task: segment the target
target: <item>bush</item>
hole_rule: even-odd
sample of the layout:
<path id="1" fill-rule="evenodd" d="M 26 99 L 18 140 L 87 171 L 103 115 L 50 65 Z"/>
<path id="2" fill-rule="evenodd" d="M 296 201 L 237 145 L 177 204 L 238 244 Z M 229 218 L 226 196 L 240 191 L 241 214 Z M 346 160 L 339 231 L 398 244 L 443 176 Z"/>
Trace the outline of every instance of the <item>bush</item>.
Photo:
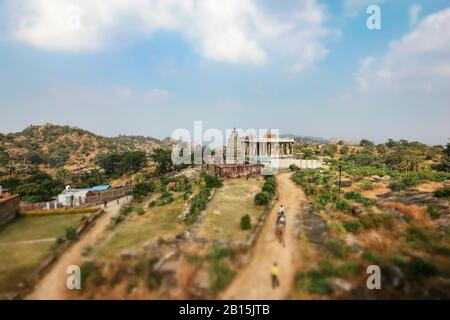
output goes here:
<path id="1" fill-rule="evenodd" d="M 92 284 L 97 286 L 101 284 L 102 283 L 104 279 L 101 272 L 101 268 L 98 264 L 93 261 L 86 261 L 86 262 L 82 264 L 80 268 L 81 280 L 81 286 L 82 288 L 86 288 L 87 282 L 88 279 L 92 279 Z"/>
<path id="2" fill-rule="evenodd" d="M 263 192 L 267 192 L 268 194 L 273 195 L 276 193 L 276 187 L 271 184 L 264 184 L 262 190 Z"/>
<path id="3" fill-rule="evenodd" d="M 289 167 L 289 170 L 292 171 L 296 171 L 300 169 L 297 165 L 293 164 L 292 163 Z"/>
<path id="4" fill-rule="evenodd" d="M 335 200 L 334 205 L 335 209 L 342 212 L 347 212 L 350 210 L 351 206 L 349 202 L 343 199 L 339 198 Z"/>
<path id="5" fill-rule="evenodd" d="M 348 249 L 343 240 L 338 239 L 332 240 L 334 239 L 326 239 L 324 242 L 325 247 L 329 253 L 330 253 L 337 258 L 341 259 L 345 259 L 347 255 Z"/>
<path id="6" fill-rule="evenodd" d="M 362 226 L 362 224 L 358 221 L 360 220 L 350 220 L 348 221 L 344 221 L 343 224 L 344 227 L 347 232 L 352 232 L 350 233 L 356 234 L 361 230 Z"/>
<path id="7" fill-rule="evenodd" d="M 202 211 L 206 209 L 211 191 L 212 190 L 208 188 L 204 188 L 196 195 L 192 198 L 192 200 L 189 215 L 186 221 L 187 224 L 193 224 L 196 220 L 198 216 L 201 212 Z"/>
<path id="8" fill-rule="evenodd" d="M 425 230 L 418 227 L 411 226 L 406 230 L 405 235 L 405 240 L 416 245 L 425 245 L 429 243 L 431 239 L 430 238 L 430 237 Z"/>
<path id="9" fill-rule="evenodd" d="M 437 197 L 450 197 L 450 187 L 445 187 L 440 189 L 439 189 L 434 192 L 434 195 Z"/>
<path id="10" fill-rule="evenodd" d="M 156 201 L 151 201 L 148 206 L 150 208 L 154 207 L 156 205 Z"/>
<path id="11" fill-rule="evenodd" d="M 401 191 L 407 189 L 407 187 L 404 183 L 400 182 L 394 182 L 389 185 L 389 186 L 392 191 Z"/>
<path id="12" fill-rule="evenodd" d="M 233 257 L 234 255 L 233 251 L 229 248 L 225 247 L 216 247 L 212 248 L 208 255 L 208 258 L 214 260 L 220 260 L 223 258 Z"/>
<path id="13" fill-rule="evenodd" d="M 427 209 L 427 211 L 430 216 L 433 220 L 438 219 L 440 216 L 439 211 L 434 207 L 428 206 Z"/>
<path id="14" fill-rule="evenodd" d="M 350 200 L 354 200 L 359 203 L 363 204 L 365 206 L 372 206 L 376 204 L 376 200 L 366 198 L 359 193 L 354 191 L 349 191 L 351 192 L 346 192 L 344 196 L 345 198 Z"/>
<path id="15" fill-rule="evenodd" d="M 255 195 L 254 201 L 257 206 L 263 206 L 268 205 L 270 201 L 270 197 L 268 193 L 266 192 L 261 192 Z"/>
<path id="16" fill-rule="evenodd" d="M 366 214 L 368 215 L 364 215 L 359 218 L 360 223 L 364 226 L 365 229 L 373 229 L 382 227 L 388 230 L 392 230 L 394 227 L 394 222 L 392 216 L 385 214 Z"/>
<path id="17" fill-rule="evenodd" d="M 312 270 L 305 273 L 298 273 L 295 278 L 295 286 L 298 291 L 305 291 L 309 293 L 316 294 L 328 295 L 334 292 L 333 291 L 332 288 L 327 279 L 326 275 L 316 270 Z"/>
<path id="18" fill-rule="evenodd" d="M 379 264 L 380 260 L 378 254 L 372 251 L 365 251 L 362 256 L 362 258 L 366 260 L 370 263 L 375 264 Z"/>
<path id="19" fill-rule="evenodd" d="M 202 172 L 201 176 L 204 180 L 207 188 L 218 188 L 223 186 L 223 183 L 221 179 L 215 176 L 207 174 L 208 173 Z"/>
<path id="20" fill-rule="evenodd" d="M 250 230 L 251 228 L 251 219 L 249 215 L 247 214 L 241 217 L 240 225 L 240 228 L 243 230 Z"/>
<path id="21" fill-rule="evenodd" d="M 74 240 L 77 236 L 77 229 L 73 226 L 68 226 L 65 230 L 65 238 L 68 240 Z"/>
<path id="22" fill-rule="evenodd" d="M 370 181 L 369 181 L 362 183 L 360 186 L 361 190 L 366 191 L 375 189 L 374 188 L 374 184 Z"/>
<path id="23" fill-rule="evenodd" d="M 145 212 L 145 211 L 142 207 L 138 207 L 134 209 L 135 213 L 139 215 L 143 215 Z"/>
<path id="24" fill-rule="evenodd" d="M 437 275 L 437 268 L 432 264 L 418 257 L 414 257 L 411 261 L 404 263 L 401 267 L 404 271 L 407 278 L 411 280 L 416 280 L 420 279 L 427 278 Z"/>
<path id="25" fill-rule="evenodd" d="M 209 271 L 210 276 L 211 280 L 211 288 L 214 292 L 218 292 L 222 290 L 228 286 L 231 282 L 235 274 L 235 272 L 225 265 L 221 263 L 215 263 L 211 264 Z"/>
<path id="26" fill-rule="evenodd" d="M 152 184 L 148 182 L 144 182 L 144 183 L 137 184 L 133 189 L 132 193 L 133 197 L 139 201 L 140 200 L 144 197 L 148 196 L 150 193 L 154 191 L 154 188 Z"/>

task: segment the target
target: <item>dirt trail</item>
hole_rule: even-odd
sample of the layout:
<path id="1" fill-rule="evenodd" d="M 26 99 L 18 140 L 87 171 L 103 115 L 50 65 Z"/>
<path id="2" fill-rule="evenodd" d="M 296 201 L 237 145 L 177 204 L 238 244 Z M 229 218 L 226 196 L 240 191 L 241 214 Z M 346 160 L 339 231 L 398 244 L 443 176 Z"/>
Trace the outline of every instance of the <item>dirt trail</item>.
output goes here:
<path id="1" fill-rule="evenodd" d="M 95 221 L 93 226 L 76 242 L 63 253 L 47 273 L 37 284 L 34 289 L 26 298 L 29 300 L 61 300 L 70 298 L 71 291 L 66 289 L 66 280 L 68 276 L 66 273 L 67 267 L 71 265 L 79 265 L 82 260 L 82 251 L 88 246 L 92 246 L 102 235 L 110 221 L 110 217 L 116 214 L 126 198 L 122 198 L 119 205 L 114 200 L 108 204 L 108 207 L 102 215 Z"/>
<path id="2" fill-rule="evenodd" d="M 279 198 L 262 229 L 256 244 L 253 250 L 249 264 L 240 271 L 232 283 L 221 296 L 222 299 L 242 299 L 246 300 L 255 299 L 284 299 L 289 295 L 293 281 L 295 271 L 296 259 L 298 259 L 298 247 L 295 242 L 294 235 L 294 226 L 295 216 L 301 209 L 300 207 L 301 201 L 305 199 L 303 191 L 290 179 L 290 173 L 282 173 L 277 176 L 277 181 L 279 194 Z M 274 231 L 274 224 L 280 204 L 284 205 L 288 223 L 286 232 L 285 247 L 277 241 Z M 280 286 L 275 289 L 271 289 L 270 268 L 276 261 L 280 270 Z"/>

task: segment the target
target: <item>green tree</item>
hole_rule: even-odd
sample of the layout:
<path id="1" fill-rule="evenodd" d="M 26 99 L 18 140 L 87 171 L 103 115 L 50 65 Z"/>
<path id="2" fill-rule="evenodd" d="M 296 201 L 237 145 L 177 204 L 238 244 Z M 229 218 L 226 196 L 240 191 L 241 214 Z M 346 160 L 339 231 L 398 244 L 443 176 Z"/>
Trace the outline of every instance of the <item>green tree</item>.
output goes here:
<path id="1" fill-rule="evenodd" d="M 173 167 L 173 163 L 171 157 L 171 151 L 167 149 L 159 148 L 155 149 L 150 157 L 153 162 L 157 163 L 158 167 L 157 168 L 157 172 L 161 174 L 163 174 L 171 171 Z"/>

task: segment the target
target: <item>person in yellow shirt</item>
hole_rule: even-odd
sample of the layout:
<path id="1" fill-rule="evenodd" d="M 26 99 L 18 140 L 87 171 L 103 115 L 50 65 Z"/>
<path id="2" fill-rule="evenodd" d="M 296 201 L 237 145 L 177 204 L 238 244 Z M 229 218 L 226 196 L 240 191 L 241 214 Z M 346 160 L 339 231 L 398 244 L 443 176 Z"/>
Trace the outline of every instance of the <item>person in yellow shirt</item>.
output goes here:
<path id="1" fill-rule="evenodd" d="M 272 282 L 272 288 L 274 289 L 280 285 L 279 282 L 279 274 L 280 272 L 276 262 L 274 262 L 274 263 L 270 270 Z"/>

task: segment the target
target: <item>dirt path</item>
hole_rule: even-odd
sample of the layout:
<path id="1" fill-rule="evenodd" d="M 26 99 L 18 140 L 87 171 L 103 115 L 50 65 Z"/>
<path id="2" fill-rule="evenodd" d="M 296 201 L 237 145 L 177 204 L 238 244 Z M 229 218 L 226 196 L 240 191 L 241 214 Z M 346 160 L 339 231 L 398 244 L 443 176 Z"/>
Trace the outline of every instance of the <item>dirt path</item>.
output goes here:
<path id="1" fill-rule="evenodd" d="M 110 202 L 105 212 L 97 219 L 92 227 L 75 243 L 70 247 L 60 257 L 51 268 L 48 272 L 37 284 L 34 289 L 26 298 L 30 300 L 61 300 L 70 298 L 70 291 L 66 289 L 66 280 L 68 276 L 66 272 L 68 266 L 73 265 L 79 265 L 82 260 L 82 253 L 85 248 L 94 244 L 102 235 L 110 221 L 110 217 L 117 213 L 121 204 L 125 203 L 125 198 L 122 198 L 119 205 L 114 201 Z"/>
<path id="2" fill-rule="evenodd" d="M 222 299 L 242 299 L 246 300 L 255 299 L 284 299 L 289 295 L 293 281 L 295 271 L 296 259 L 298 259 L 298 247 L 295 242 L 294 235 L 294 226 L 295 214 L 299 212 L 301 202 L 304 198 L 303 191 L 295 185 L 290 178 L 290 173 L 282 173 L 277 176 L 279 198 L 263 228 L 255 246 L 253 250 L 250 263 L 243 269 L 238 274 L 232 283 L 221 296 Z M 274 222 L 277 216 L 277 211 L 282 203 L 285 208 L 288 223 L 286 233 L 286 244 L 284 248 L 276 238 L 274 232 Z M 280 270 L 280 286 L 275 289 L 271 289 L 270 268 L 274 262 L 277 262 Z"/>

